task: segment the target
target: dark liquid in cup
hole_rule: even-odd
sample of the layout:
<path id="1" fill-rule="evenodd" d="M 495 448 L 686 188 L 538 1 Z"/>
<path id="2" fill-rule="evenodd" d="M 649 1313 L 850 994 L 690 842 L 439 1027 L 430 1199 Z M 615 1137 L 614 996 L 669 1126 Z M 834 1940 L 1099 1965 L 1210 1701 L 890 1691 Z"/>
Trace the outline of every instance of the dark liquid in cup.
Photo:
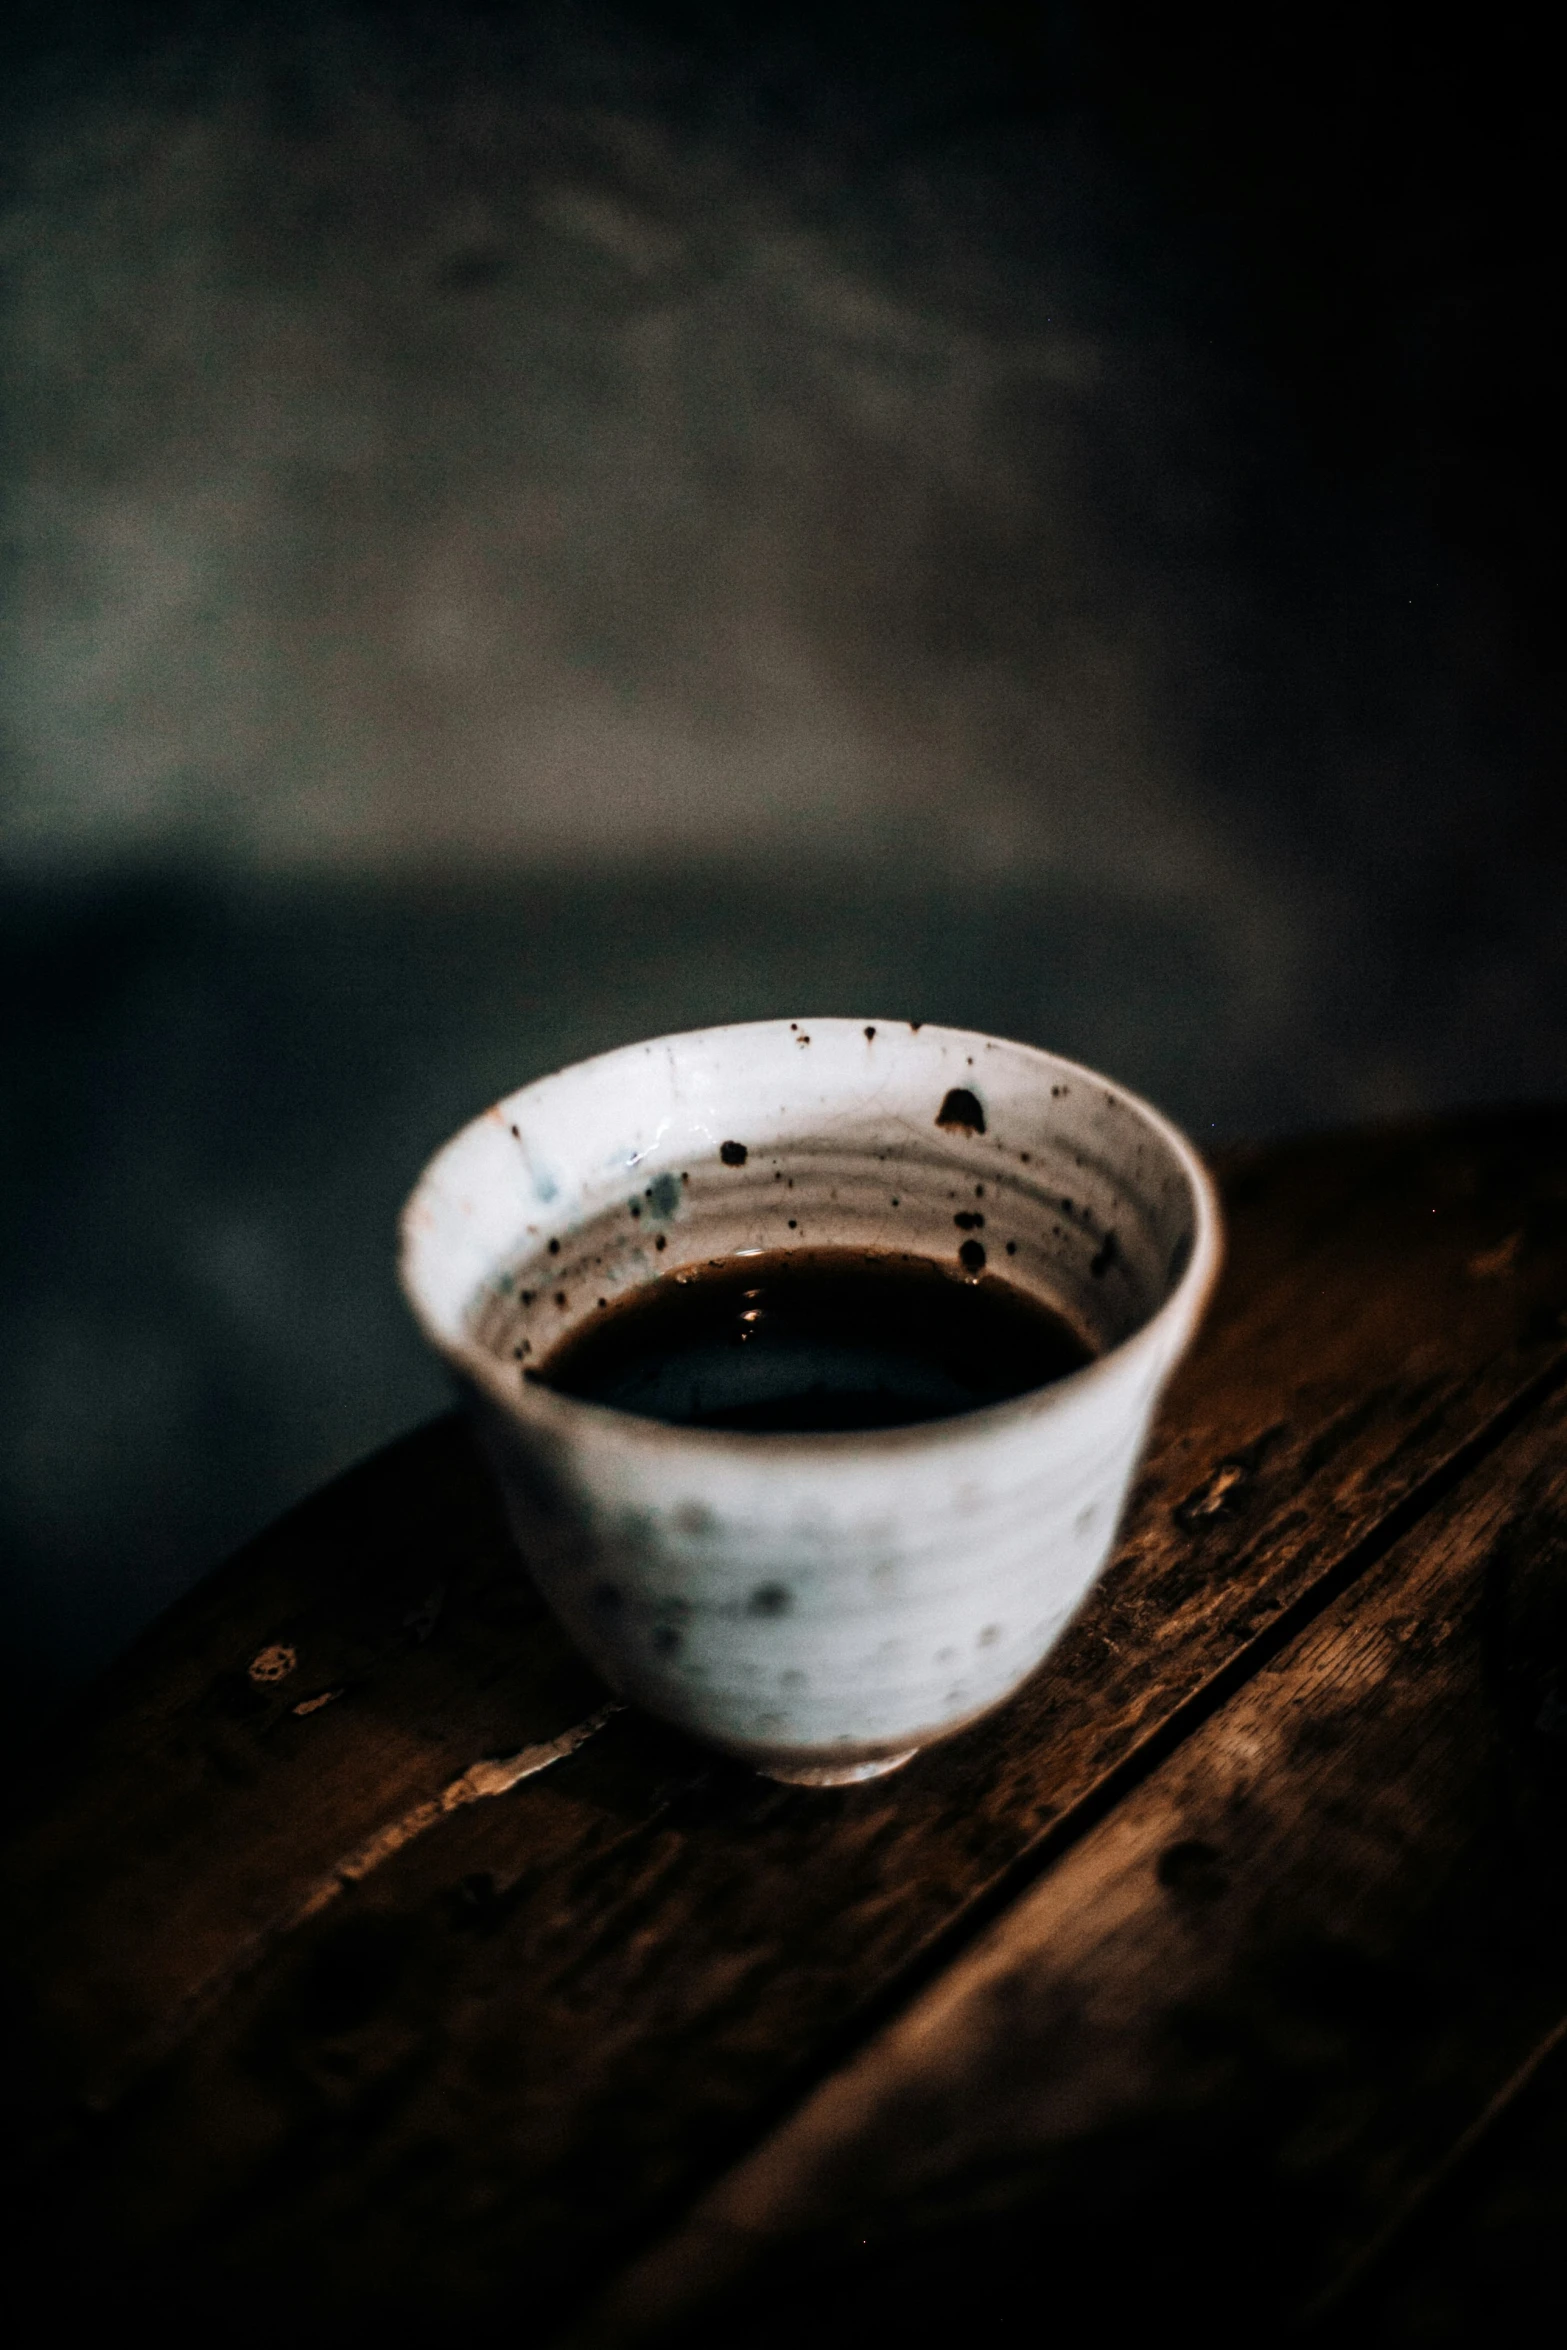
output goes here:
<path id="1" fill-rule="evenodd" d="M 665 1276 L 601 1310 L 560 1344 L 533 1375 L 563 1393 L 674 1424 L 757 1432 L 842 1432 L 905 1426 L 964 1413 L 1041 1387 L 1087 1364 L 1093 1352 L 1064 1318 L 991 1274 L 974 1281 L 920 1256 L 847 1249 L 779 1250 Z"/>

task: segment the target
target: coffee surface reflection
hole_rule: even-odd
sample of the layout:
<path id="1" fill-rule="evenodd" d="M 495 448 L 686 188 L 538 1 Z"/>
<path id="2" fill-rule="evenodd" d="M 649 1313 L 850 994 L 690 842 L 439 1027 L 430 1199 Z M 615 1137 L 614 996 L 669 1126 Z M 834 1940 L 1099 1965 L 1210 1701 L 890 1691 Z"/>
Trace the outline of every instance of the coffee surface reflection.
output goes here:
<path id="1" fill-rule="evenodd" d="M 920 1255 L 844 1248 L 768 1251 L 677 1271 L 624 1295 L 572 1332 L 530 1376 L 566 1394 L 667 1423 L 759 1433 L 849 1432 L 905 1426 L 956 1416 L 1038 1389 L 1086 1365 L 1093 1351 L 1064 1317 L 991 1272 L 977 1277 Z"/>

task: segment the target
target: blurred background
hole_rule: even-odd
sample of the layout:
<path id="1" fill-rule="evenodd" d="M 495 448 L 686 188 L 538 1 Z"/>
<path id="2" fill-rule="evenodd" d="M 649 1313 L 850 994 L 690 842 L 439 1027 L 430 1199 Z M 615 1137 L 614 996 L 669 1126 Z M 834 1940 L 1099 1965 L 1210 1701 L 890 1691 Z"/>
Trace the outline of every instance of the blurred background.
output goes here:
<path id="1" fill-rule="evenodd" d="M 1150 1094 L 1208 1142 L 1562 1091 L 1567 1074 L 1557 563 L 1560 379 L 1549 76 L 1514 22 L 1440 30 L 1393 6 L 883 5 L 56 5 L 14 0 L 0 36 L 0 495 L 4 495 L 0 1536 L 13 1735 L 236 1542 L 353 1458 L 443 1405 L 390 1273 L 395 1209 L 428 1151 L 490 1098 L 555 1065 L 644 1034 L 756 1015 L 845 1012 L 971 1023 L 1082 1055 Z"/>

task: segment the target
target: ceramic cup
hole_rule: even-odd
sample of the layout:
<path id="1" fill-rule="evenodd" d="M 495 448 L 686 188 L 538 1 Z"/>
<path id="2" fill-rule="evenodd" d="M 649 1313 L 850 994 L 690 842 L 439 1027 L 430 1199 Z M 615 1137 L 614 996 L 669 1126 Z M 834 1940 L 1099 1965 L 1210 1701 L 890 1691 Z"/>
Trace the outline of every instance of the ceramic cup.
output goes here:
<path id="1" fill-rule="evenodd" d="M 829 1785 L 881 1774 L 1001 1703 L 1044 1658 L 1104 1565 L 1159 1392 L 1193 1333 L 1220 1262 L 1220 1225 L 1212 1186 L 1193 1148 L 1157 1112 L 1094 1072 L 1031 1047 L 929 1025 L 833 1018 L 732 1026 L 634 1045 L 545 1078 L 492 1107 L 435 1156 L 403 1211 L 401 1274 L 417 1320 L 471 1399 L 525 1562 L 554 1613 L 611 1687 L 649 1712 L 781 1780 Z M 560 1394 L 523 1374 L 606 1300 L 689 1267 L 794 1246 L 911 1249 L 979 1277 L 981 1263 L 1068 1316 L 1095 1359 L 1053 1385 L 952 1418 L 866 1433 L 756 1434 L 669 1424 Z"/>

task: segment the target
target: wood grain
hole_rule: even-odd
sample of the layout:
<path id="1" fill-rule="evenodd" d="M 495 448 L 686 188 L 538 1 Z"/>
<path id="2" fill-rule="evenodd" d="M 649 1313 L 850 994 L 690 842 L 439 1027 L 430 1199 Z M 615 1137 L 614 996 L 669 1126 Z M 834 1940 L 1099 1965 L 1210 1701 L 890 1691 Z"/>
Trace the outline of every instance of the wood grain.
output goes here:
<path id="1" fill-rule="evenodd" d="M 228 2307 L 259 2263 L 295 2307 L 450 2322 L 508 2311 L 527 2277 L 526 2339 L 543 2335 L 929 1980 L 1258 1672 L 1275 1648 L 1483 1463 L 1561 1372 L 1567 1281 L 1567 1116 L 1546 1112 L 1257 1153 L 1228 1167 L 1231 1264 L 1209 1328 L 1169 1398 L 1114 1567 L 1063 1645 L 1005 1711 L 882 1785 L 824 1795 L 775 1789 L 628 1714 L 514 1794 L 445 1816 L 316 1917 L 297 1922 L 311 1884 L 480 1759 L 559 1734 L 603 1695 L 530 1600 L 462 1429 L 444 1422 L 345 1480 L 212 1579 L 115 1672 L 44 1756 L 5 1856 L 11 2015 L 20 2042 L 9 2134 L 40 2254 L 89 2228 L 108 2290 Z M 248 1668 L 271 1647 L 298 1657 L 286 1680 L 257 1686 Z"/>
<path id="2" fill-rule="evenodd" d="M 1121 2322 L 1281 2331 L 1328 2310 L 1363 2255 L 1416 2200 L 1501 2089 L 1567 2029 L 1567 1798 L 1554 1706 L 1567 1655 L 1567 1404 L 1560 1396 L 1273 1661 L 738 2169 L 571 2334 L 574 2346 L 702 2340 L 851 2343 L 872 2326 L 924 2342 L 992 2328 L 1042 2274 L 1057 2301 Z"/>
<path id="3" fill-rule="evenodd" d="M 1308 2332 L 1312 2346 L 1331 2340 L 1339 2350 L 1460 2350 L 1478 2342 L 1532 2344 L 1559 2336 L 1563 2312 L 1562 2247 L 1567 2228 L 1567 2038 L 1565 2032 L 1530 2070 L 1492 2122 L 1433 2184 L 1432 2192 L 1343 2294 L 1334 2297 Z"/>

